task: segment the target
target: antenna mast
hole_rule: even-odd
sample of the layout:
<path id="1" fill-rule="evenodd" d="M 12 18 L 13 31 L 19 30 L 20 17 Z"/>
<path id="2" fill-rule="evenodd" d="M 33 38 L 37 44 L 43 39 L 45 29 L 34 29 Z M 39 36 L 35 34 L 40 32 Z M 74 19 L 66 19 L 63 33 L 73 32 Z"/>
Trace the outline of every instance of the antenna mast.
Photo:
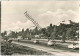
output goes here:
<path id="1" fill-rule="evenodd" d="M 39 29 L 41 28 L 38 23 L 38 22 L 35 21 L 27 12 L 27 11 L 24 13 L 27 18 Z"/>

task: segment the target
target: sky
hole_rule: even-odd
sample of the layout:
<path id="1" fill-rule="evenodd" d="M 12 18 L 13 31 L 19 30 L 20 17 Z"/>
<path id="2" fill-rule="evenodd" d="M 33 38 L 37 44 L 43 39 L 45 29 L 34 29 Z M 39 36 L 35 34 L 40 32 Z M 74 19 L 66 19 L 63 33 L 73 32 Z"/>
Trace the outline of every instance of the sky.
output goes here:
<path id="1" fill-rule="evenodd" d="M 29 20 L 28 19 L 24 14 L 24 12 L 26 12 L 27 10 L 28 14 L 29 14 L 33 17 L 31 18 L 35 18 L 33 19 L 38 22 L 38 23 L 42 28 L 45 27 L 49 26 L 51 22 L 53 25 L 58 25 L 61 21 L 65 20 L 65 22 L 63 23 L 69 24 L 69 21 L 67 20 L 71 20 L 75 22 L 79 22 L 78 18 L 79 20 L 79 2 L 77 1 L 2 1 L 1 6 L 1 32 L 6 31 L 4 30 L 8 31 L 12 31 L 10 30 L 15 31 L 19 31 L 24 28 L 24 29 L 29 28 L 32 26 L 34 26 L 34 24 Z"/>

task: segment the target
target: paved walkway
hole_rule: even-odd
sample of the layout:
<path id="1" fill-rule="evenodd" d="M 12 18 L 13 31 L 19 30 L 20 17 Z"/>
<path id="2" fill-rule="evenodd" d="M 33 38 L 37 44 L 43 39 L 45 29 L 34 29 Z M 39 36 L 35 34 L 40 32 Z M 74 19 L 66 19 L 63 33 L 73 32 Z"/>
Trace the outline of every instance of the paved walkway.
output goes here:
<path id="1" fill-rule="evenodd" d="M 42 46 L 39 46 L 31 44 L 26 43 L 16 42 L 13 41 L 12 43 L 20 45 L 25 46 L 39 50 L 41 50 L 45 52 L 50 53 L 53 55 L 64 56 L 79 56 L 79 53 L 71 52 L 70 52 L 63 50 L 55 49 Z"/>
<path id="2" fill-rule="evenodd" d="M 61 45 L 62 46 L 67 47 L 73 43 L 61 43 L 61 40 L 55 40 L 57 45 Z M 40 44 L 41 43 L 47 44 L 48 42 L 48 40 L 46 39 L 36 39 L 39 40 Z M 20 41 L 24 41 L 27 42 L 25 41 L 33 42 L 35 40 L 33 39 L 31 40 L 22 40 Z M 76 43 L 76 42 L 75 41 L 75 43 Z"/>

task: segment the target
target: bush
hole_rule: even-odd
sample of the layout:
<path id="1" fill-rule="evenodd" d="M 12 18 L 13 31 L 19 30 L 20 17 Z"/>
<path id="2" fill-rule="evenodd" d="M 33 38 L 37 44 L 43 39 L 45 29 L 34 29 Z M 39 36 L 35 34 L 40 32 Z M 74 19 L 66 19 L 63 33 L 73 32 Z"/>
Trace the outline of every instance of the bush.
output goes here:
<path id="1" fill-rule="evenodd" d="M 14 53 L 13 51 L 14 47 L 11 43 L 6 42 L 2 42 L 1 45 L 1 51 L 2 53 L 0 54 L 5 55 L 10 55 Z"/>

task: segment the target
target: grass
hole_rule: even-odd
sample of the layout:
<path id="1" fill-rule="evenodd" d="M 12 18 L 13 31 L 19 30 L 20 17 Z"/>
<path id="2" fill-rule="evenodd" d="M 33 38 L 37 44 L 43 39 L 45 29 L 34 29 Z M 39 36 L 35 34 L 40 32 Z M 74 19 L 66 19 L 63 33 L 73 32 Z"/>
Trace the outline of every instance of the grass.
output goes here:
<path id="1" fill-rule="evenodd" d="M 11 42 L 11 44 L 4 42 L 2 43 L 1 44 L 1 54 L 4 55 L 11 55 L 16 53 L 24 55 L 51 55 L 49 53 L 41 51 L 31 48 L 19 45 L 15 44 L 12 44 Z M 6 52 L 6 50 L 7 50 L 7 51 Z"/>
<path id="2" fill-rule="evenodd" d="M 35 50 L 35 49 L 23 46 L 13 44 L 16 46 L 15 49 L 15 53 L 25 54 L 30 55 L 44 55 L 44 54 L 48 55 L 48 53 L 37 50 Z"/>
<path id="3" fill-rule="evenodd" d="M 36 44 L 30 41 L 20 41 L 20 42 L 33 44 L 36 45 L 45 46 L 46 47 L 58 49 L 67 51 L 74 52 L 79 52 L 79 49 L 70 49 L 67 47 L 62 46 L 57 44 L 54 45 L 56 46 L 48 46 L 47 44 L 43 43 L 40 42 Z"/>

